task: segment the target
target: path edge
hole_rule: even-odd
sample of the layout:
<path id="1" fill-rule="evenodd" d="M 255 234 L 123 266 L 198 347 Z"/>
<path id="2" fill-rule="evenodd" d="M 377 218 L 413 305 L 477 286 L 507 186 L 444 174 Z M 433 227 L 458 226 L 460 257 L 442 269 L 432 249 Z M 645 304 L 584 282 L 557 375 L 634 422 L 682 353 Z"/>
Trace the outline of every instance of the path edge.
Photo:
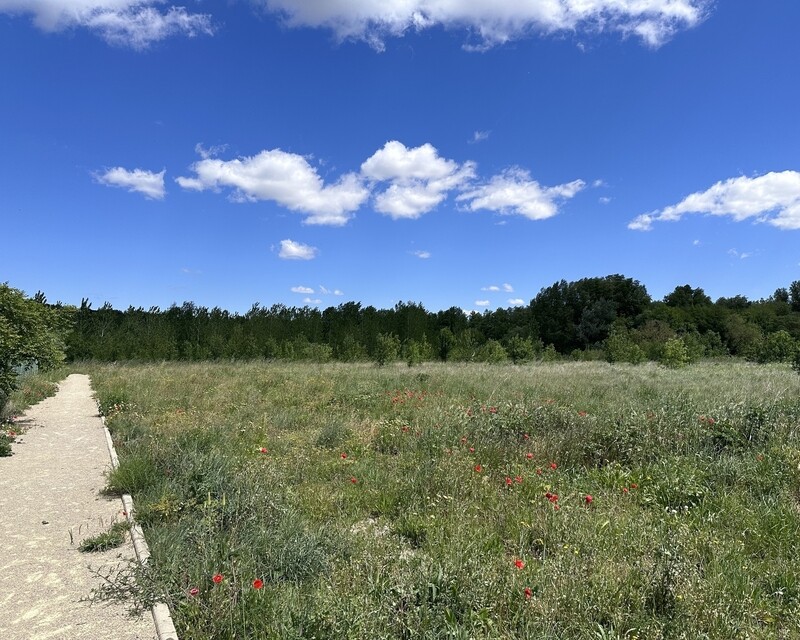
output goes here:
<path id="1" fill-rule="evenodd" d="M 150 557 L 150 551 L 140 525 L 135 520 L 135 514 L 132 496 L 128 494 L 122 494 L 122 500 L 127 520 L 130 525 L 130 533 L 136 557 L 141 565 L 145 565 Z M 164 603 L 155 603 L 151 610 L 155 628 L 159 640 L 179 640 L 168 605 Z M 102 422 L 108 451 L 111 459 L 112 469 L 116 469 L 119 465 L 119 460 L 104 416 L 99 412 Z"/>

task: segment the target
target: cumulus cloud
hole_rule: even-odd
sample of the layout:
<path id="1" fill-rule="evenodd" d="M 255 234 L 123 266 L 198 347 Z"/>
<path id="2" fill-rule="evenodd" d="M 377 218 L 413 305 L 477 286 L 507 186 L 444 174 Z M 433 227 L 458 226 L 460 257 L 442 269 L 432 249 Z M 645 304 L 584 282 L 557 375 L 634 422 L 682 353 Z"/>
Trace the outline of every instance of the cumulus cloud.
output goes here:
<path id="1" fill-rule="evenodd" d="M 549 218 L 557 214 L 559 202 L 573 197 L 585 187 L 585 181 L 579 180 L 552 187 L 543 187 L 536 181 L 531 178 L 528 172 L 518 167 L 514 167 L 505 171 L 486 182 L 469 189 L 459 195 L 456 200 L 466 202 L 466 208 L 472 211 L 483 209 L 494 211 L 501 214 L 517 214 L 532 220 L 540 220 Z"/>
<path id="2" fill-rule="evenodd" d="M 718 182 L 705 191 L 692 193 L 678 204 L 638 216 L 627 225 L 629 229 L 645 231 L 651 229 L 654 222 L 677 221 L 687 214 L 703 214 L 715 216 L 727 216 L 738 222 L 749 219 L 770 224 L 781 229 L 800 229 L 800 171 L 771 172 L 754 178 L 738 177 Z"/>
<path id="3" fill-rule="evenodd" d="M 389 182 L 389 187 L 375 196 L 375 209 L 395 219 L 415 219 L 434 208 L 446 198 L 448 192 L 459 187 L 474 176 L 475 168 L 472 162 L 462 164 L 440 157 L 435 147 L 428 143 L 415 148 L 408 148 L 399 141 L 389 141 L 361 165 L 361 175 L 373 183 Z"/>
<path id="4" fill-rule="evenodd" d="M 507 303 L 513 306 L 517 306 L 524 305 L 525 303 L 523 299 L 519 298 L 510 298 Z"/>
<path id="5" fill-rule="evenodd" d="M 333 295 L 338 296 L 343 296 L 344 294 L 344 292 L 338 289 L 336 289 L 333 291 Z"/>
<path id="6" fill-rule="evenodd" d="M 427 259 L 431 257 L 431 253 L 429 251 L 423 250 L 416 250 L 412 252 L 412 256 L 413 255 L 421 259 Z"/>
<path id="7" fill-rule="evenodd" d="M 318 251 L 317 248 L 287 239 L 281 241 L 280 246 L 279 257 L 283 259 L 306 260 L 310 260 L 316 257 Z"/>
<path id="8" fill-rule="evenodd" d="M 143 50 L 155 42 L 177 35 L 192 37 L 200 35 L 211 35 L 214 31 L 210 16 L 206 14 L 190 13 L 183 7 L 170 6 L 162 8 L 164 0 L 0 0 L 0 13 L 31 16 L 35 25 L 44 31 L 53 32 L 76 28 L 85 28 L 96 33 L 111 44 L 130 47 Z"/>
<path id="9" fill-rule="evenodd" d="M 667 41 L 678 31 L 696 26 L 704 19 L 711 4 L 709 0 L 528 0 L 523 2 L 513 0 L 253 0 L 259 4 L 282 16 L 287 25 L 298 27 L 318 27 L 331 29 L 339 39 L 355 38 L 367 41 L 377 50 L 383 50 L 386 38 L 401 36 L 408 31 L 418 31 L 437 26 L 467 30 L 472 43 L 465 48 L 481 50 L 535 33 L 596 32 L 614 32 L 637 37 L 649 46 L 657 47 Z"/>
<path id="10" fill-rule="evenodd" d="M 100 183 L 105 185 L 125 188 L 129 191 L 143 193 L 147 198 L 161 200 L 166 196 L 164 181 L 165 169 L 158 173 L 140 169 L 128 170 L 122 167 L 115 167 L 107 170 L 102 174 L 95 174 L 95 179 Z"/>
<path id="11" fill-rule="evenodd" d="M 303 299 L 303 303 L 308 304 L 316 305 L 322 303 L 322 300 L 318 299 L 312 299 L 308 297 L 307 297 Z"/>
<path id="12" fill-rule="evenodd" d="M 291 288 L 291 292 L 302 294 L 314 294 L 315 292 L 313 288 L 302 286 L 296 286 Z"/>
<path id="13" fill-rule="evenodd" d="M 326 185 L 316 171 L 303 156 L 276 149 L 262 151 L 255 156 L 239 158 L 227 161 L 216 158 L 206 157 L 193 164 L 191 168 L 195 173 L 195 177 L 180 177 L 175 180 L 184 189 L 199 190 L 219 190 L 226 187 L 233 189 L 233 199 L 239 201 L 272 201 L 291 210 L 307 214 L 304 223 L 339 226 L 344 225 L 367 198 L 369 193 L 358 175 L 351 173 L 341 176 L 336 183 Z"/>
<path id="14" fill-rule="evenodd" d="M 482 307 L 486 307 L 490 305 L 490 301 L 488 300 L 476 300 L 475 302 L 475 306 Z"/>

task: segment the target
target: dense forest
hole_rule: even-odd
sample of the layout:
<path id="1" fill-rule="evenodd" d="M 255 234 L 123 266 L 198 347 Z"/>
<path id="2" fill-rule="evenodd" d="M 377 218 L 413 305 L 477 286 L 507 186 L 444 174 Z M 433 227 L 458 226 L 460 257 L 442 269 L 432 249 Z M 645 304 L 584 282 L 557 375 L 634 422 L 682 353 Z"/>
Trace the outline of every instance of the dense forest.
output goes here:
<path id="1" fill-rule="evenodd" d="M 793 360 L 800 340 L 800 280 L 778 289 L 768 298 L 752 302 L 742 295 L 712 301 L 702 290 L 688 285 L 678 286 L 661 300 L 653 300 L 642 283 L 618 274 L 569 282 L 562 280 L 542 289 L 528 305 L 468 313 L 457 307 L 430 312 L 420 304 L 402 301 L 389 310 L 349 302 L 324 309 L 277 304 L 267 308 L 256 303 L 243 315 L 216 308 L 210 309 L 187 302 L 163 310 L 158 308 L 117 310 L 107 303 L 95 310 L 87 299 L 80 306 L 46 305 L 68 319 L 64 342 L 68 360 L 142 360 L 146 361 L 272 358 L 322 361 L 333 360 L 348 361 L 369 360 L 381 363 L 402 358 L 410 364 L 428 360 L 455 361 L 521 361 L 564 357 L 634 362 L 656 360 L 679 365 L 702 357 L 737 356 L 760 362 Z M 46 303 L 40 292 L 34 299 Z"/>

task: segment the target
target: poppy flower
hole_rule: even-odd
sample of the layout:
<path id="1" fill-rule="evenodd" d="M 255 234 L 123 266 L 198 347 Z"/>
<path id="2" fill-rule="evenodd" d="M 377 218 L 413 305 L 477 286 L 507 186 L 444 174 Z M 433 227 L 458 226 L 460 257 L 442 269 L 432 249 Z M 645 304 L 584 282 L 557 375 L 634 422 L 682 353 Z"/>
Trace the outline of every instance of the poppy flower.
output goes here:
<path id="1" fill-rule="evenodd" d="M 480 473 L 482 472 L 482 467 L 480 464 L 476 464 L 478 465 L 475 465 L 474 470 L 475 472 Z"/>
<path id="2" fill-rule="evenodd" d="M 556 470 L 557 468 L 557 464 L 555 462 L 551 462 L 550 465 L 549 465 L 552 470 Z"/>
<path id="3" fill-rule="evenodd" d="M 523 439 L 525 440 L 529 440 L 530 438 L 529 434 L 525 433 L 524 435 L 523 433 Z"/>
<path id="4" fill-rule="evenodd" d="M 259 450 L 261 454 L 265 454 L 268 453 L 268 449 L 265 447 L 261 447 Z"/>
<path id="5" fill-rule="evenodd" d="M 350 483 L 356 484 L 358 481 L 356 477 L 351 477 L 350 481 L 352 482 Z"/>
<path id="6" fill-rule="evenodd" d="M 579 411 L 578 414 L 581 417 L 585 417 L 587 416 L 587 412 L 585 411 Z"/>
<path id="7" fill-rule="evenodd" d="M 257 590 L 259 590 L 263 588 L 263 581 L 260 579 L 255 579 L 252 584 L 253 588 Z"/>
<path id="8" fill-rule="evenodd" d="M 199 589 L 196 587 L 192 587 L 188 592 L 190 596 L 194 597 L 198 595 L 199 593 Z"/>
<path id="9" fill-rule="evenodd" d="M 629 491 L 628 487 L 623 487 L 622 491 L 623 491 L 624 494 L 628 494 L 629 492 Z"/>
<path id="10" fill-rule="evenodd" d="M 593 496 L 589 494 L 587 494 L 584 499 L 586 504 L 589 505 L 593 502 Z"/>
<path id="11" fill-rule="evenodd" d="M 526 599 L 531 599 L 533 594 L 531 588 L 527 587 L 524 590 L 524 595 Z"/>
<path id="12" fill-rule="evenodd" d="M 505 483 L 507 487 L 508 487 L 512 486 L 513 482 L 510 476 L 505 478 Z"/>
<path id="13" fill-rule="evenodd" d="M 475 452 L 475 448 L 474 447 L 470 447 L 469 450 L 470 453 L 474 453 Z"/>
<path id="14" fill-rule="evenodd" d="M 523 477 L 521 476 L 517 476 L 516 475 L 515 480 L 517 484 L 521 484 L 523 481 Z"/>
<path id="15" fill-rule="evenodd" d="M 636 489 L 638 488 L 638 484 L 634 483 L 631 483 L 630 486 L 631 489 Z"/>
<path id="16" fill-rule="evenodd" d="M 462 436 L 460 440 L 461 443 L 463 444 L 467 443 L 467 438 L 466 436 Z"/>
<path id="17" fill-rule="evenodd" d="M 496 414 L 498 411 L 497 407 L 491 406 L 493 407 L 489 407 L 488 411 L 492 414 Z"/>
<path id="18" fill-rule="evenodd" d="M 518 558 L 514 560 L 514 563 L 515 567 L 520 570 L 524 569 L 525 565 L 524 561 Z"/>
<path id="19" fill-rule="evenodd" d="M 340 455 L 341 459 L 347 459 L 347 453 L 343 452 Z"/>
<path id="20" fill-rule="evenodd" d="M 554 504 L 554 510 L 556 511 L 560 510 L 560 506 L 558 504 Z"/>
<path id="21" fill-rule="evenodd" d="M 541 468 L 537 468 L 536 470 L 536 474 L 540 476 L 543 474 L 541 473 L 543 473 Z"/>
<path id="22" fill-rule="evenodd" d="M 530 460 L 531 459 L 533 459 L 533 453 L 529 452 L 526 454 L 526 458 Z"/>
<path id="23" fill-rule="evenodd" d="M 212 577 L 212 581 L 216 584 L 220 584 L 223 580 L 223 578 L 222 574 L 217 573 Z"/>

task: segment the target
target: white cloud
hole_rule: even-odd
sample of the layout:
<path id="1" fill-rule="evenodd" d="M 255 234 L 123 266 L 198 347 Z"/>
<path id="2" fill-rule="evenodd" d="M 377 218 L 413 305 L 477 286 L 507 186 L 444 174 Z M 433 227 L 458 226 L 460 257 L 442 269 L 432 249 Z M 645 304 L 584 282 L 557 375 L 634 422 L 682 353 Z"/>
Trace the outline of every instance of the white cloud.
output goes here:
<path id="1" fill-rule="evenodd" d="M 165 188 L 164 181 L 165 169 L 157 173 L 139 169 L 128 170 L 121 167 L 114 167 L 101 174 L 95 174 L 95 179 L 100 183 L 105 185 L 125 188 L 129 191 L 142 193 L 148 198 L 162 200 L 165 196 Z"/>
<path id="2" fill-rule="evenodd" d="M 693 246 L 699 246 L 701 245 L 701 241 L 696 239 L 696 240 L 693 241 Z"/>
<path id="3" fill-rule="evenodd" d="M 254 156 L 225 161 L 214 158 L 205 158 L 191 165 L 197 177 L 180 177 L 175 180 L 182 188 L 197 190 L 218 190 L 224 187 L 234 188 L 233 199 L 240 201 L 273 201 L 286 208 L 307 214 L 304 223 L 339 226 L 344 225 L 370 194 L 358 175 L 350 173 L 340 177 L 335 184 L 325 185 L 317 172 L 303 156 L 276 149 L 262 151 Z"/>
<path id="4" fill-rule="evenodd" d="M 446 198 L 448 192 L 461 186 L 474 176 L 475 168 L 471 161 L 460 165 L 455 161 L 442 158 L 431 144 L 427 143 L 415 148 L 409 148 L 397 141 L 389 141 L 361 165 L 361 175 L 373 183 L 390 182 L 390 186 L 375 196 L 375 209 L 395 219 L 405 218 L 415 219 L 434 208 Z"/>
<path id="5" fill-rule="evenodd" d="M 319 293 L 325 295 L 327 295 L 331 293 L 332 292 L 325 287 L 321 285 L 319 287 Z"/>
<path id="6" fill-rule="evenodd" d="M 523 299 L 519 298 L 510 298 L 509 300 L 508 298 L 508 303 L 513 306 L 517 306 L 524 305 L 525 303 Z"/>
<path id="7" fill-rule="evenodd" d="M 295 293 L 304 294 L 314 294 L 315 292 L 313 288 L 311 288 L 303 286 L 296 286 L 291 288 L 291 291 Z"/>
<path id="8" fill-rule="evenodd" d="M 423 250 L 417 250 L 412 252 L 412 256 L 413 255 L 421 259 L 428 259 L 431 257 L 431 253 L 429 251 Z"/>
<path id="9" fill-rule="evenodd" d="M 502 291 L 510 293 L 514 291 L 513 287 L 509 284 L 505 282 L 502 286 Z"/>
<path id="10" fill-rule="evenodd" d="M 490 305 L 490 301 L 488 300 L 475 300 L 475 305 L 479 307 L 485 307 Z"/>
<path id="11" fill-rule="evenodd" d="M 500 291 L 500 287 L 496 285 L 489 285 L 491 286 L 481 288 L 481 291 L 498 292 Z"/>
<path id="12" fill-rule="evenodd" d="M 512 293 L 514 290 L 512 286 L 508 283 L 504 283 L 502 286 L 492 285 L 486 287 L 482 287 L 480 291 L 497 292 L 502 291 L 508 293 Z"/>
<path id="13" fill-rule="evenodd" d="M 481 50 L 535 33 L 598 32 L 607 31 L 636 36 L 650 46 L 660 46 L 679 30 L 694 27 L 703 20 L 710 5 L 709 0 L 527 0 L 523 2 L 519 0 L 254 0 L 260 4 L 281 15 L 288 25 L 298 27 L 307 26 L 329 28 L 341 39 L 356 38 L 365 40 L 378 50 L 382 50 L 387 37 L 401 36 L 406 32 L 440 26 L 467 30 L 477 43 L 466 47 Z"/>
<path id="14" fill-rule="evenodd" d="M 741 259 L 746 259 L 752 257 L 753 253 L 751 252 L 740 252 L 734 248 L 727 251 L 727 253 L 733 257 Z"/>
<path id="15" fill-rule="evenodd" d="M 477 130 L 473 132 L 473 136 L 468 142 L 469 144 L 473 144 L 481 142 L 489 138 L 490 134 L 490 131 L 483 131 Z"/>
<path id="16" fill-rule="evenodd" d="M 606 184 L 604 180 L 600 179 L 595 179 L 592 183 L 592 187 L 594 188 L 598 188 L 606 186 Z"/>
<path id="17" fill-rule="evenodd" d="M 286 259 L 310 260 L 316 257 L 318 251 L 317 248 L 287 239 L 281 241 L 280 246 L 279 258 Z"/>
<path id="18" fill-rule="evenodd" d="M 600 197 L 598 200 L 600 204 L 608 204 L 610 203 L 612 199 L 609 197 L 602 196 L 604 197 Z"/>
<path id="19" fill-rule="evenodd" d="M 32 16 L 34 24 L 43 31 L 52 32 L 75 28 L 85 28 L 96 33 L 109 43 L 143 50 L 153 43 L 175 35 L 193 37 L 199 35 L 211 35 L 214 31 L 210 17 L 206 14 L 189 13 L 184 7 L 169 6 L 161 10 L 157 7 L 163 5 L 163 0 L 0 0 L 0 13 L 27 15 Z"/>
<path id="20" fill-rule="evenodd" d="M 474 187 L 459 195 L 456 200 L 465 202 L 468 209 L 472 211 L 483 209 L 494 211 L 503 214 L 518 214 L 532 220 L 541 220 L 557 215 L 559 201 L 571 198 L 585 187 L 583 179 L 552 187 L 543 187 L 529 176 L 528 172 L 516 166 L 493 177 L 490 181 Z"/>
<path id="21" fill-rule="evenodd" d="M 213 145 L 207 148 L 201 143 L 197 143 L 195 146 L 195 151 L 201 158 L 206 159 L 218 156 L 227 149 L 228 145 L 227 144 Z"/>
<path id="22" fill-rule="evenodd" d="M 339 290 L 340 289 L 336 289 L 333 291 L 333 295 L 338 296 L 342 296 L 344 295 L 343 291 Z"/>
<path id="23" fill-rule="evenodd" d="M 728 216 L 737 222 L 753 218 L 758 222 L 765 222 L 781 229 L 800 229 L 800 171 L 771 172 L 754 178 L 740 177 L 718 182 L 706 191 L 692 193 L 679 203 L 650 213 L 639 215 L 627 225 L 630 230 L 651 230 L 653 222 L 670 221 L 678 221 L 684 214 L 696 213 L 718 216 Z"/>
<path id="24" fill-rule="evenodd" d="M 322 302 L 322 300 L 318 299 L 312 299 L 308 297 L 307 297 L 303 299 L 303 303 L 307 304 L 311 304 L 315 305 L 323 303 Z"/>

